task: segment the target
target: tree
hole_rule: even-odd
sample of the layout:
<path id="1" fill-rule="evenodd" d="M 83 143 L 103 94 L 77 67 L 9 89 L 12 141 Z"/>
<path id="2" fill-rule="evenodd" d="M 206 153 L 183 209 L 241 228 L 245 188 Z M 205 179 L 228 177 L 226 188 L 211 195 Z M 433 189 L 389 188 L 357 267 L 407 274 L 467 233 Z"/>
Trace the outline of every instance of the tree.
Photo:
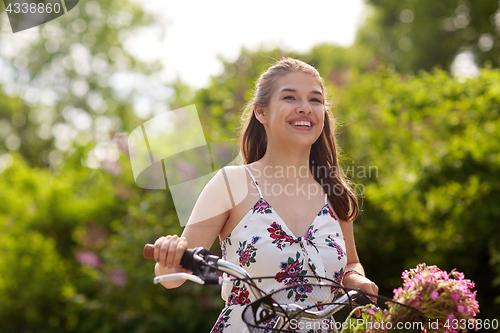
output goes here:
<path id="1" fill-rule="evenodd" d="M 2 44 L 0 55 L 3 61 L 2 95 L 7 95 L 13 102 L 0 108 L 0 120 L 12 124 L 6 136 L 10 136 L 11 148 L 7 147 L 4 141 L 0 142 L 0 150 L 18 150 L 31 165 L 56 167 L 71 150 L 74 145 L 87 147 L 86 156 L 93 150 L 93 141 L 105 144 L 110 140 L 110 133 L 133 129 L 139 120 L 131 107 L 140 93 L 139 86 L 132 83 L 146 80 L 150 74 L 160 69 L 159 63 L 146 64 L 135 59 L 123 45 L 140 28 L 154 23 L 156 18 L 144 12 L 138 4 L 123 0 L 119 1 L 81 2 L 65 15 L 40 26 L 31 29 L 29 33 L 1 34 Z M 127 80 L 133 84 L 122 85 Z"/>
<path id="2" fill-rule="evenodd" d="M 500 187 L 498 150 L 500 143 L 496 130 L 500 125 L 498 114 L 500 110 L 499 88 L 500 72 L 484 68 L 478 77 L 461 82 L 450 77 L 447 72 L 439 70 L 412 76 L 384 70 L 353 77 L 346 89 L 338 92 L 337 112 L 343 124 L 340 136 L 343 148 L 352 162 L 346 161 L 344 166 L 363 194 L 362 214 L 355 222 L 355 231 L 360 257 L 369 275 L 383 288 L 381 294 L 388 293 L 401 283 L 400 272 L 422 262 L 434 264 L 447 271 L 456 268 L 476 283 L 482 319 L 491 318 L 499 312 L 498 303 L 500 292 L 498 257 L 500 240 L 500 212 L 497 202 L 500 195 Z"/>
<path id="3" fill-rule="evenodd" d="M 367 3 L 372 6 L 373 12 L 358 32 L 355 44 L 360 45 L 369 45 L 378 62 L 395 64 L 397 70 L 405 72 L 416 71 L 420 69 L 429 70 L 436 66 L 449 70 L 453 61 L 458 54 L 465 51 L 473 52 L 476 62 L 479 68 L 488 63 L 494 66 L 499 66 L 500 46 L 499 32 L 500 26 L 500 11 L 498 2 L 491 0 L 486 1 L 444 0 L 437 1 L 429 0 L 420 1 L 410 0 L 399 1 L 395 0 L 368 0 Z"/>

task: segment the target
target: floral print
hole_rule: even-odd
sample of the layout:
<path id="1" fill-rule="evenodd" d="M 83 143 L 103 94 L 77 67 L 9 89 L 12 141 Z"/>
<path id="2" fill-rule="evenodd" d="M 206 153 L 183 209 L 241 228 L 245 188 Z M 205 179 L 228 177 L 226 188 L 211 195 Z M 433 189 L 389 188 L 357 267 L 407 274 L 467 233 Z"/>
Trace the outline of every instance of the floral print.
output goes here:
<path id="1" fill-rule="evenodd" d="M 232 245 L 231 240 L 231 233 L 221 242 L 221 246 L 222 258 L 225 259 L 227 258 L 227 248 L 228 244 L 230 246 Z"/>
<path id="2" fill-rule="evenodd" d="M 344 269 L 343 266 L 340 270 L 340 271 L 334 273 L 334 275 L 333 279 L 336 281 L 340 284 L 341 284 L 344 273 Z"/>
<path id="3" fill-rule="evenodd" d="M 315 283 L 312 278 L 305 278 L 311 276 L 332 278 L 336 281 L 340 282 L 344 273 L 346 264 L 345 243 L 340 226 L 328 204 L 325 194 L 325 204 L 310 224 L 305 234 L 296 236 L 290 231 L 282 219 L 263 197 L 256 182 L 255 185 L 261 197 L 239 223 L 221 243 L 223 259 L 239 265 L 249 272 L 252 277 L 271 277 L 254 280 L 258 288 L 268 293 L 282 289 L 284 290 L 283 298 L 291 303 L 295 302 L 307 306 L 319 304 L 318 294 L 309 283 Z M 221 313 L 211 332 L 216 333 L 249 333 L 246 325 L 242 320 L 242 313 L 247 305 L 253 301 L 249 288 L 244 282 L 238 281 L 225 281 L 222 286 L 222 298 L 226 301 L 226 306 Z M 339 289 L 331 287 L 331 293 L 335 295 Z M 275 321 L 271 320 L 269 324 L 271 328 Z M 301 333 L 309 331 L 302 330 Z"/>
<path id="4" fill-rule="evenodd" d="M 337 250 L 338 260 L 342 260 L 341 259 L 345 254 L 345 253 L 341 246 L 333 239 L 332 239 L 330 235 L 329 234 L 326 240 L 325 238 L 325 242 L 327 242 L 329 246 L 336 249 Z"/>
<path id="5" fill-rule="evenodd" d="M 311 225 L 308 230 L 306 234 L 305 239 L 308 245 L 313 246 L 319 254 L 319 251 L 315 245 L 315 244 L 313 241 L 315 240 L 314 233 L 318 231 L 318 228 L 314 229 L 314 225 Z"/>
<path id="6" fill-rule="evenodd" d="M 232 324 L 227 323 L 227 322 L 230 318 L 230 316 L 229 316 L 233 309 L 229 308 L 227 310 L 223 311 L 223 313 L 219 316 L 218 320 L 214 326 L 214 327 L 211 332 L 212 333 L 223 333 L 225 329 L 231 325 Z"/>
<path id="7" fill-rule="evenodd" d="M 233 287 L 229 296 L 228 300 L 227 305 L 236 305 L 234 304 L 241 305 L 248 304 L 251 302 L 249 298 L 249 292 L 246 287 L 242 282 L 238 280 L 239 281 L 233 282 Z"/>
<path id="8" fill-rule="evenodd" d="M 262 198 L 254 205 L 253 210 L 252 214 L 253 213 L 264 214 L 268 214 L 272 213 L 272 207 Z"/>
<path id="9" fill-rule="evenodd" d="M 340 271 L 334 273 L 333 279 L 334 279 L 340 286 L 345 272 L 343 266 L 340 270 Z M 335 297 L 337 296 L 339 292 L 339 288 L 332 286 L 332 291 L 331 291 L 335 296 Z"/>
<path id="10" fill-rule="evenodd" d="M 289 299 L 294 298 L 294 301 L 304 301 L 307 297 L 307 293 L 311 293 L 313 289 L 311 285 L 299 285 L 308 283 L 308 279 L 302 277 L 307 274 L 307 270 L 303 270 L 303 265 L 304 259 L 300 260 L 301 254 L 297 251 L 295 258 L 289 257 L 287 262 L 282 262 L 280 266 L 281 272 L 277 273 L 275 278 L 278 282 L 283 283 L 287 286 L 292 285 L 294 286 L 286 289 L 290 291 L 288 292 L 287 297 Z"/>
<path id="11" fill-rule="evenodd" d="M 329 209 L 328 205 L 323 206 L 322 208 L 318 214 L 318 216 L 326 215 L 329 214 Z"/>
<path id="12" fill-rule="evenodd" d="M 332 218 L 337 221 L 337 219 L 333 213 L 333 212 L 330 207 L 328 207 L 329 213 L 331 217 Z"/>
<path id="13" fill-rule="evenodd" d="M 287 262 L 281 262 L 280 266 L 281 272 L 278 272 L 275 279 L 279 282 L 284 282 L 285 285 L 301 282 L 301 276 L 306 275 L 307 271 L 302 269 L 304 260 L 300 260 L 301 256 L 299 252 L 296 252 L 295 259 L 289 257 Z"/>
<path id="14" fill-rule="evenodd" d="M 290 236 L 283 230 L 282 226 L 277 223 L 278 222 L 273 222 L 269 228 L 267 228 L 267 230 L 270 234 L 270 236 L 273 240 L 272 244 L 277 244 L 277 246 L 281 251 L 285 247 L 286 243 L 291 244 L 297 243 L 299 241 Z"/>
<path id="15" fill-rule="evenodd" d="M 255 258 L 257 249 L 254 245 L 256 244 L 261 237 L 257 236 L 253 236 L 251 241 L 247 246 L 247 242 L 246 239 L 243 243 L 239 242 L 240 246 L 238 250 L 237 249 L 237 253 L 239 256 L 239 262 L 242 267 L 246 266 L 250 266 L 251 263 L 255 263 L 256 262 Z"/>

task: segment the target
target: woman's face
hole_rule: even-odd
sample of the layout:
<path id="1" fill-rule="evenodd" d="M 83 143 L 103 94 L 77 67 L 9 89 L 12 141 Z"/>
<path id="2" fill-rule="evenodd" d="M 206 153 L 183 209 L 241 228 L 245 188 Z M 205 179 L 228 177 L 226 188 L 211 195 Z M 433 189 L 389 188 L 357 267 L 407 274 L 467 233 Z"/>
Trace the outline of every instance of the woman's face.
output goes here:
<path id="1" fill-rule="evenodd" d="M 280 78 L 277 83 L 276 88 L 272 95 L 268 106 L 263 108 L 264 116 L 258 119 L 264 124 L 269 142 L 284 143 L 290 143 L 298 145 L 307 145 L 311 146 L 319 137 L 323 130 L 325 113 L 324 98 L 319 80 L 310 74 L 299 72 L 288 74 Z"/>

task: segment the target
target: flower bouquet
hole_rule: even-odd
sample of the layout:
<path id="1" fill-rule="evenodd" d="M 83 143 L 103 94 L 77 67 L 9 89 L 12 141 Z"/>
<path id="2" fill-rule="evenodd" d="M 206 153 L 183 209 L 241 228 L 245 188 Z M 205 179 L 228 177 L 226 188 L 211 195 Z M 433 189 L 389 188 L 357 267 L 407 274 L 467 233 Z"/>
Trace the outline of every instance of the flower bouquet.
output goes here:
<path id="1" fill-rule="evenodd" d="M 387 302 L 387 309 L 382 310 L 371 305 L 358 308 L 352 312 L 348 319 L 344 324 L 342 332 L 389 332 L 404 331 L 427 332 L 466 332 L 470 330 L 477 330 L 476 319 L 473 319 L 479 311 L 479 305 L 476 299 L 476 291 L 472 292 L 474 282 L 464 278 L 464 274 L 453 270 L 449 273 L 440 269 L 436 266 L 428 266 L 424 262 L 413 269 L 403 272 L 402 277 L 404 281 L 403 286 L 394 290 L 393 302 Z M 362 315 L 358 318 L 354 318 L 354 313 Z"/>

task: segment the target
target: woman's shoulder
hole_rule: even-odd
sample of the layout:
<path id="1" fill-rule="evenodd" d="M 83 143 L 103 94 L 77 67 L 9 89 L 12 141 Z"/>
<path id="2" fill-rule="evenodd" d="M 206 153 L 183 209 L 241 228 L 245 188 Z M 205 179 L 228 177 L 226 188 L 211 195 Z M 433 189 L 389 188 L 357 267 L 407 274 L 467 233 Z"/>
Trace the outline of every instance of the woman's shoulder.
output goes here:
<path id="1" fill-rule="evenodd" d="M 242 166 L 226 166 L 215 173 L 215 174 L 204 187 L 199 196 L 190 217 L 190 223 L 204 221 L 212 218 L 218 216 L 225 222 L 229 216 L 233 208 L 239 203 L 244 200 L 248 192 L 245 180 L 245 168 Z"/>
<path id="2" fill-rule="evenodd" d="M 247 172 L 244 165 L 237 165 L 233 166 L 225 166 L 216 173 L 208 183 L 203 191 L 202 196 L 206 198 L 210 198 L 210 201 L 216 200 L 219 204 L 224 203 L 224 206 L 230 206 L 230 208 L 244 200 L 248 193 L 247 178 Z"/>

